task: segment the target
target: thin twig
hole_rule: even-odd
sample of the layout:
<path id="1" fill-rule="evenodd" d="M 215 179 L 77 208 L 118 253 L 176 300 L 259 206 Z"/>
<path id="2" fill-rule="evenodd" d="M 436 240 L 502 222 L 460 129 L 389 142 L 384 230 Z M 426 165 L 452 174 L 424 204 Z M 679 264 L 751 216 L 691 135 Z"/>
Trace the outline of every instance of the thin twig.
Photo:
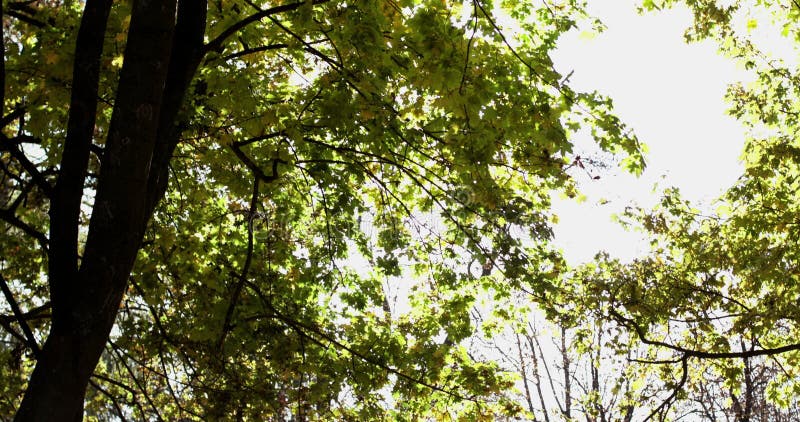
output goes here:
<path id="1" fill-rule="evenodd" d="M 279 158 L 274 158 L 272 161 L 272 174 L 268 175 L 251 159 L 242 151 L 240 147 L 235 144 L 231 144 L 231 149 L 244 165 L 260 180 L 266 183 L 270 183 L 274 181 L 279 177 L 277 169 L 279 163 L 286 164 L 286 161 Z"/>

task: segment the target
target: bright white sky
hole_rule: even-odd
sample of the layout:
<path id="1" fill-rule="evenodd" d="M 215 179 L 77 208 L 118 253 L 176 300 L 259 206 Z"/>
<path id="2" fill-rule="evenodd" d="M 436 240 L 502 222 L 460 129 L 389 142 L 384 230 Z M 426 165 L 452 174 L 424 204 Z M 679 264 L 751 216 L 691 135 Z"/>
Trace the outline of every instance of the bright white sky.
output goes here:
<path id="1" fill-rule="evenodd" d="M 589 0 L 589 10 L 606 24 L 608 30 L 591 39 L 576 32 L 563 37 L 560 49 L 554 57 L 557 69 L 565 75 L 574 70 L 570 82 L 576 90 L 598 90 L 614 99 L 616 114 L 633 129 L 649 148 L 648 167 L 640 179 L 612 169 L 595 182 L 576 172 L 587 200 L 580 204 L 570 200 L 557 200 L 555 206 L 561 220 L 556 227 L 556 242 L 563 250 L 569 262 L 575 264 L 591 260 L 597 251 L 604 250 L 622 259 L 630 259 L 647 249 L 638 233 L 627 233 L 612 221 L 611 216 L 633 202 L 643 206 L 653 205 L 659 198 L 653 191 L 656 184 L 660 187 L 677 186 L 688 200 L 711 202 L 743 172 L 738 159 L 744 140 L 744 132 L 740 125 L 725 114 L 726 105 L 723 99 L 727 84 L 739 80 L 751 80 L 747 73 L 733 62 L 718 55 L 712 42 L 687 45 L 682 36 L 691 21 L 689 10 L 681 8 L 638 16 L 632 0 Z M 611 202 L 600 205 L 602 198 Z"/>

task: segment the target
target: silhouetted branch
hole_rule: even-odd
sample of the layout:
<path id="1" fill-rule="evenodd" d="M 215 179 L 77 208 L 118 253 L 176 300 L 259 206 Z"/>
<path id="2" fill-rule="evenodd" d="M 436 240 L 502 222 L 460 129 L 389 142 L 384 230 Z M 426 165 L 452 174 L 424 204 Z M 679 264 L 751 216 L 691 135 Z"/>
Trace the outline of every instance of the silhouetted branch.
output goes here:
<path id="1" fill-rule="evenodd" d="M 132 369 L 125 360 L 118 348 L 114 343 L 111 343 L 112 348 L 116 353 L 119 361 L 127 371 L 129 375 L 136 385 L 138 389 L 142 394 L 147 402 L 155 413 L 158 421 L 163 422 L 164 420 L 160 414 L 158 407 L 154 403 L 152 399 L 146 390 L 145 386 L 143 386 Z"/>
<path id="2" fill-rule="evenodd" d="M 0 209 L 0 219 L 21 230 L 26 234 L 32 237 L 38 241 L 43 250 L 48 251 L 48 240 L 46 236 L 28 224 L 18 218 L 12 210 Z"/>
<path id="3" fill-rule="evenodd" d="M 17 107 L 8 114 L 3 116 L 0 120 L 0 128 L 6 126 L 13 121 L 23 116 L 26 111 L 24 107 Z"/>
<path id="4" fill-rule="evenodd" d="M 251 265 L 254 246 L 253 226 L 253 222 L 256 216 L 259 197 L 259 186 L 260 180 L 257 176 L 253 182 L 253 188 L 249 211 L 247 217 L 247 244 L 245 261 L 241 271 L 238 275 L 236 284 L 226 312 L 221 333 L 217 343 L 217 349 L 221 351 L 228 332 L 231 327 L 231 320 L 236 307 L 244 285 Z M 273 172 L 276 176 L 276 170 L 274 167 Z M 273 161 L 275 166 L 278 161 Z"/>
<path id="5" fill-rule="evenodd" d="M 89 380 L 89 384 L 99 392 L 105 396 L 110 400 L 114 407 L 117 414 L 121 419 L 123 421 L 127 422 L 121 407 L 118 402 L 116 397 L 109 392 L 102 388 L 99 384 L 92 380 Z"/>
<path id="6" fill-rule="evenodd" d="M 648 345 L 663 347 L 680 353 L 687 357 L 694 357 L 704 359 L 741 359 L 759 356 L 769 356 L 796 350 L 800 350 L 800 343 L 796 343 L 774 348 L 756 349 L 738 352 L 710 352 L 685 348 L 664 342 L 648 339 L 645 330 L 632 319 L 624 317 L 614 309 L 610 309 L 609 313 L 623 325 L 633 330 L 636 334 L 640 341 Z"/>
<path id="7" fill-rule="evenodd" d="M 8 9 L 10 10 L 5 11 L 5 14 L 16 18 L 21 21 L 36 27 L 41 28 L 47 26 L 45 22 L 38 20 L 34 18 L 21 13 L 15 10 Z"/>
<path id="8" fill-rule="evenodd" d="M 237 58 L 251 54 L 273 50 L 286 48 L 290 45 L 283 43 L 278 43 L 276 44 L 271 44 L 263 46 L 250 48 L 228 55 L 221 59 L 225 61 Z"/>
<path id="9" fill-rule="evenodd" d="M 13 138 L 8 138 L 4 135 L 0 134 L 0 140 L 3 140 L 0 144 L 0 151 L 7 151 L 17 161 L 30 176 L 39 188 L 50 198 L 53 192 L 53 187 L 47 180 L 37 167 L 25 154 L 19 147 L 19 144 L 23 142 L 32 142 L 33 138 L 29 137 L 21 136 Z"/>
<path id="10" fill-rule="evenodd" d="M 18 324 L 19 324 L 25 336 L 27 345 L 32 349 L 34 356 L 38 358 L 41 351 L 37 342 L 25 318 L 4 277 L 0 273 L 0 286 L 6 299 L 9 304 Z"/>
<path id="11" fill-rule="evenodd" d="M 239 148 L 240 147 L 246 146 L 259 141 L 271 139 L 276 137 L 285 135 L 285 131 L 277 131 L 279 132 L 274 132 L 240 141 L 232 142 L 232 146 Z"/>
<path id="12" fill-rule="evenodd" d="M 243 19 L 227 28 L 215 38 L 209 42 L 204 47 L 204 52 L 217 50 L 221 49 L 224 42 L 230 37 L 245 27 L 262 19 L 276 14 L 295 10 L 308 3 L 304 1 L 291 3 L 273 7 L 268 9 L 260 9 L 251 3 L 251 5 L 258 10 L 258 12 Z M 316 5 L 329 2 L 331 0 L 313 0 L 312 5 Z"/>
<path id="13" fill-rule="evenodd" d="M 270 183 L 278 179 L 278 174 L 277 168 L 279 163 L 286 164 L 286 161 L 279 158 L 272 159 L 272 174 L 268 175 L 237 146 L 235 144 L 231 144 L 231 149 L 234 153 L 247 168 L 250 169 L 257 178 L 266 183 Z"/>
<path id="14" fill-rule="evenodd" d="M 50 304 L 46 302 L 46 304 L 35 308 L 30 310 L 22 315 L 23 319 L 27 321 L 51 318 L 51 314 L 47 312 L 50 308 Z M 0 315 L 0 322 L 6 323 L 10 322 L 17 321 L 17 317 L 12 315 Z"/>

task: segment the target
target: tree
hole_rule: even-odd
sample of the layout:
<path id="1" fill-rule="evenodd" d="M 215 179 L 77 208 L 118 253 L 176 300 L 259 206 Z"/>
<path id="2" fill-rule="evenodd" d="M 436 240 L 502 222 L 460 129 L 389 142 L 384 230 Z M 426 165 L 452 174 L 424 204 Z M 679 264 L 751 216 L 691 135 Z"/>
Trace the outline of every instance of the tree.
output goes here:
<path id="1" fill-rule="evenodd" d="M 648 400 L 642 393 L 643 380 L 631 368 L 631 364 L 616 352 L 624 346 L 607 347 L 610 342 L 619 342 L 619 338 L 608 335 L 615 332 L 599 324 L 592 324 L 587 321 L 580 324 L 553 323 L 532 315 L 528 317 L 527 326 L 520 327 L 512 335 L 513 339 L 499 338 L 498 343 L 512 343 L 512 350 L 508 352 L 508 345 L 497 344 L 498 350 L 502 357 L 501 362 L 512 367 L 520 376 L 522 385 L 520 401 L 525 403 L 530 417 L 534 420 L 572 420 L 579 419 L 589 421 L 634 420 L 638 407 Z"/>
<path id="2" fill-rule="evenodd" d="M 22 420 L 80 420 L 85 410 L 98 418 L 177 419 L 296 417 L 366 418 L 391 411 L 406 415 L 468 414 L 478 418 L 517 410 L 499 394 L 510 382 L 492 363 L 473 360 L 460 343 L 474 328 L 467 312 L 478 297 L 502 295 L 519 286 L 543 301 L 559 271 L 557 254 L 549 248 L 549 193 L 556 188 L 574 196 L 574 185 L 564 170 L 572 160 L 569 133 L 590 126 L 602 149 L 628 155 L 623 164 L 635 171 L 642 167 L 637 140 L 610 113 L 610 101 L 598 95 L 573 92 L 553 68 L 547 52 L 583 12 L 577 1 L 536 7 L 524 2 L 502 2 L 507 16 L 517 21 L 518 31 L 502 31 L 490 1 L 310 1 L 291 2 L 140 0 L 131 1 L 9 1 L 3 7 L 0 116 L 2 128 L 2 288 L 11 314 L 3 317 L 3 354 L 13 365 L 2 368 L 3 412 Z M 417 279 L 406 311 L 391 306 L 388 292 L 400 277 Z M 476 279 L 469 269 L 476 260 L 491 274 Z M 349 260 L 361 257 L 371 271 L 360 274 Z"/>
<path id="3" fill-rule="evenodd" d="M 622 263 L 604 254 L 574 274 L 575 287 L 564 302 L 585 304 L 577 312 L 591 308 L 597 317 L 615 324 L 640 342 L 634 349 L 636 362 L 651 366 L 663 381 L 661 403 L 652 410 L 651 418 L 680 411 L 685 400 L 700 397 L 707 407 L 700 409 L 696 402 L 689 408 L 712 420 L 723 415 L 739 421 L 786 417 L 786 409 L 796 409 L 800 385 L 797 381 L 798 329 L 799 266 L 798 243 L 798 148 L 798 69 L 771 58 L 748 32 L 760 24 L 770 24 L 796 46 L 800 5 L 796 2 L 730 2 L 724 6 L 712 1 L 685 2 L 695 14 L 695 22 L 687 32 L 687 40 L 710 39 L 718 40 L 721 52 L 740 61 L 758 77 L 750 86 L 738 84 L 729 87 L 730 112 L 748 128 L 749 134 L 742 157 L 746 173 L 715 203 L 716 210 L 703 210 L 682 198 L 678 189 L 665 190 L 660 205 L 651 210 L 630 207 L 621 218 L 629 225 L 641 229 L 651 238 L 652 252 L 630 263 Z M 660 9 L 679 3 L 675 1 L 644 1 L 645 8 Z M 699 385 L 709 378 L 717 380 L 710 389 Z M 759 20 L 759 16 L 770 16 L 771 24 Z M 765 385 L 765 374 L 773 375 Z"/>

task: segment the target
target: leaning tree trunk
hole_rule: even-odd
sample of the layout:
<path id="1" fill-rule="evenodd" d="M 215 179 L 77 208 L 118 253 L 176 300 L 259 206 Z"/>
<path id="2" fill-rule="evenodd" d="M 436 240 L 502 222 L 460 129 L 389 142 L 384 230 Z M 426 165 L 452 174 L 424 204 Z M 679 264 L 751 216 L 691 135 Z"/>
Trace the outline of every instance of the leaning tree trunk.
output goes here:
<path id="1" fill-rule="evenodd" d="M 134 1 L 127 44 L 113 112 L 98 180 L 85 250 L 79 265 L 77 243 L 79 209 L 95 117 L 99 62 L 105 28 L 111 5 L 109 0 L 88 0 L 86 4 L 77 42 L 73 89 L 67 139 L 51 208 L 51 246 L 48 271 L 53 311 L 51 330 L 41 352 L 16 417 L 17 421 L 78 421 L 82 418 L 85 389 L 105 346 L 127 284 L 149 218 L 148 189 L 151 173 L 162 171 L 151 166 L 158 133 L 175 27 L 176 0 Z"/>

